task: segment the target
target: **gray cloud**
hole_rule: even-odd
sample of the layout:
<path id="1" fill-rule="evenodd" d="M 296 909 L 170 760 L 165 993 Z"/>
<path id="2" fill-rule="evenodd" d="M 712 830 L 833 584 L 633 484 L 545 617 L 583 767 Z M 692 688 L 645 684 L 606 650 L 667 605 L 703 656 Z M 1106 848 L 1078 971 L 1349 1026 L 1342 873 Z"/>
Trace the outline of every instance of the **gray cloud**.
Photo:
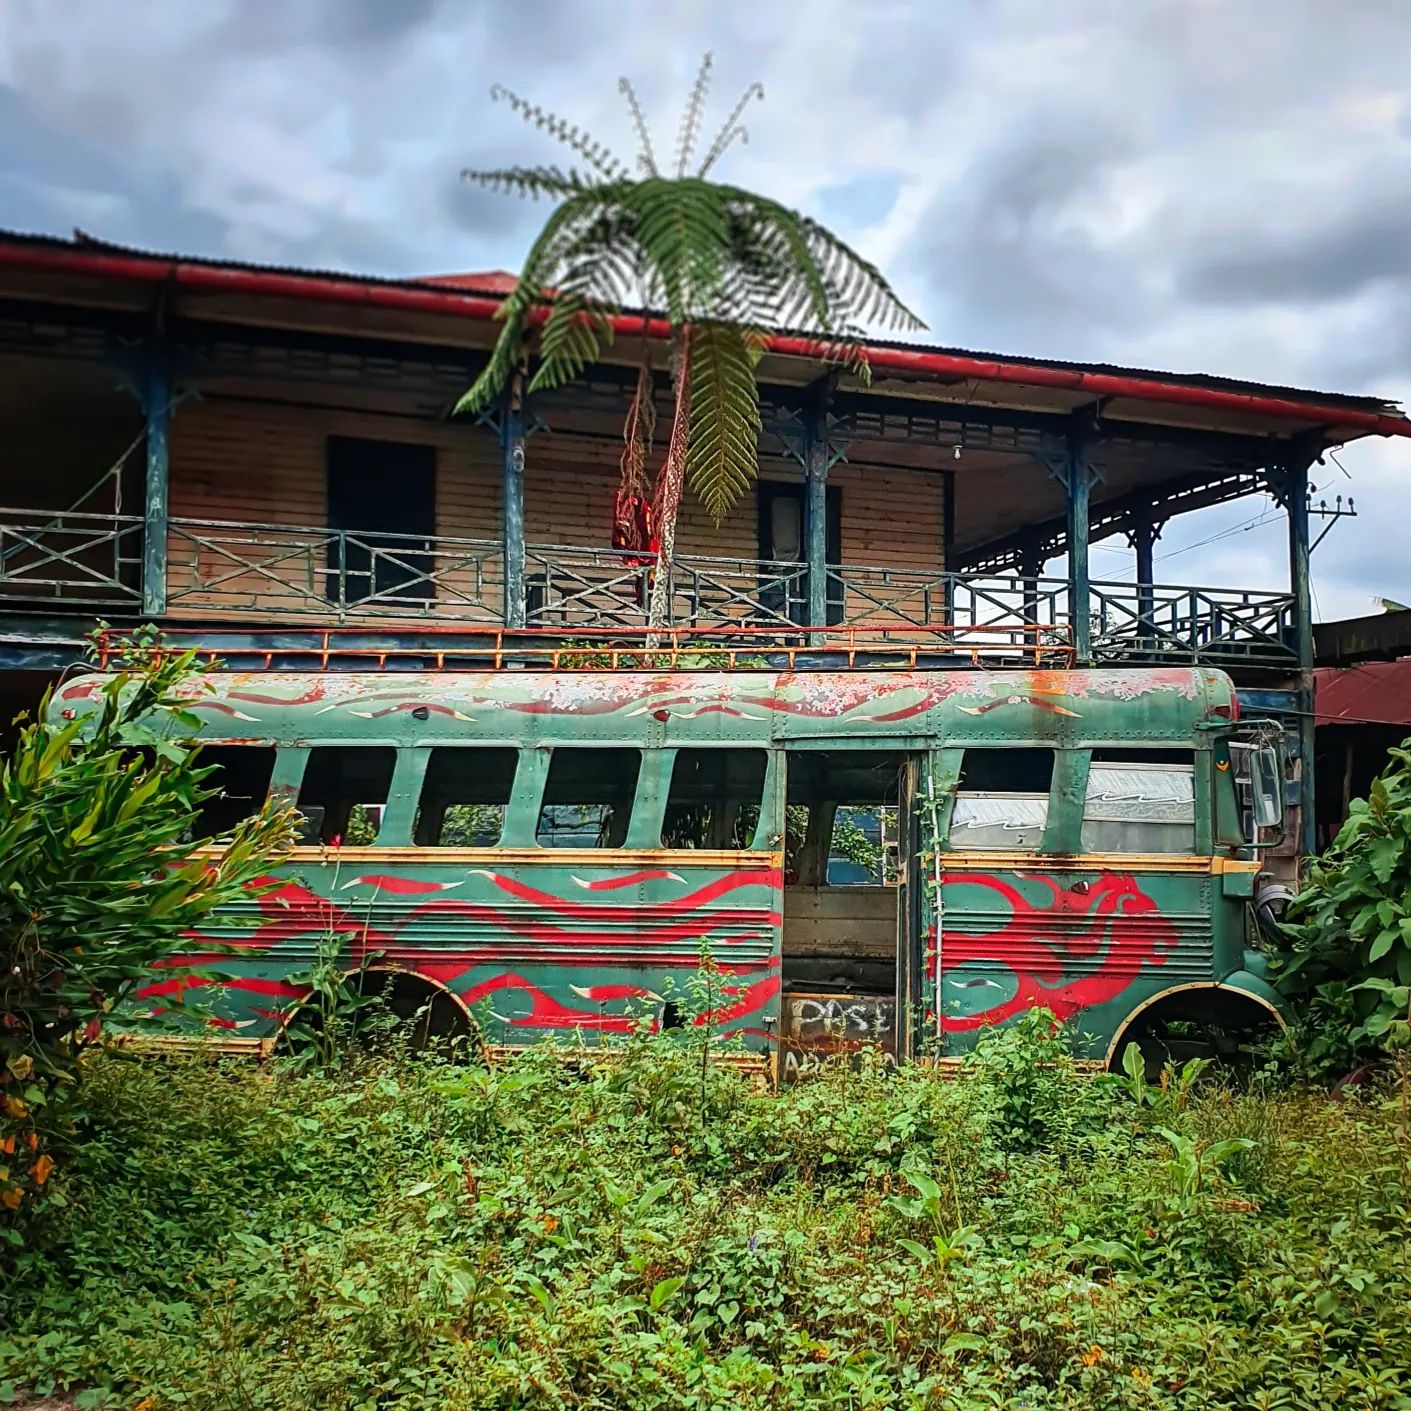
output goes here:
<path id="1" fill-rule="evenodd" d="M 681 104 L 705 48 L 718 54 L 708 127 L 751 79 L 762 78 L 769 99 L 749 113 L 750 145 L 733 151 L 718 174 L 819 214 L 876 259 L 940 342 L 1001 351 L 1220 372 L 1262 380 L 1395 395 L 1411 392 L 1411 264 L 1402 253 L 1411 219 L 1410 7 L 1392 0 L 1149 0 L 1076 0 L 1060 6 L 1036 0 L 879 0 L 861 10 L 850 0 L 773 7 L 754 0 L 620 0 L 615 6 L 560 0 L 143 0 L 141 25 L 110 0 L 0 0 L 0 223 L 65 233 L 76 223 L 103 237 L 166 249 L 399 275 L 515 266 L 546 209 L 459 184 L 459 168 L 563 159 L 553 143 L 487 97 L 496 80 L 554 108 L 631 157 L 636 144 L 615 83 L 624 71 L 636 80 L 662 157 L 670 158 Z M 1375 593 L 1411 599 L 1401 528 L 1408 446 L 1367 442 L 1346 451 L 1364 517 L 1335 531 L 1314 560 L 1323 612 L 1356 611 Z M 1261 509 L 1251 502 L 1171 524 L 1162 543 L 1173 579 L 1282 583 L 1286 570 L 1278 522 L 1240 527 Z M 1100 572 L 1122 558 L 1103 551 Z"/>

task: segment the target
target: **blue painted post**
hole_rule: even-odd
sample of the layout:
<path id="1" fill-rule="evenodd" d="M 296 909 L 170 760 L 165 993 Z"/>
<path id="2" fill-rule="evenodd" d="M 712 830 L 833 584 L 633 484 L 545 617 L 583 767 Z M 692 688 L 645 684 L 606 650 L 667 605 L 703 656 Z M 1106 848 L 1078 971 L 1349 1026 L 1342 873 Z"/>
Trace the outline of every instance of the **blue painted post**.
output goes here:
<path id="1" fill-rule="evenodd" d="M 806 479 L 805 526 L 807 581 L 807 625 L 817 630 L 810 634 L 810 645 L 822 645 L 827 621 L 828 584 L 827 543 L 828 398 L 821 390 L 810 400 L 806 415 L 805 475 Z"/>
<path id="2" fill-rule="evenodd" d="M 504 625 L 508 628 L 523 628 L 526 620 L 524 512 L 524 420 L 521 399 L 520 379 L 516 375 L 507 391 L 501 408 L 500 421 L 503 491 Z"/>
<path id="3" fill-rule="evenodd" d="M 1300 762 L 1299 767 L 1300 851 L 1307 858 L 1317 851 L 1314 787 L 1314 752 L 1315 748 L 1313 680 L 1314 650 L 1312 610 L 1310 526 L 1308 508 L 1308 471 L 1313 458 L 1304 452 L 1294 452 L 1284 463 L 1280 479 L 1288 520 L 1290 574 L 1300 686 L 1301 712 L 1299 719 Z"/>
<path id="4" fill-rule="evenodd" d="M 144 618 L 154 620 L 165 614 L 167 603 L 169 510 L 169 430 L 172 396 L 169 359 L 164 342 L 157 339 L 147 348 L 142 389 L 142 399 L 146 420 L 146 461 L 144 507 L 144 541 L 142 579 L 142 610 Z"/>
<path id="5" fill-rule="evenodd" d="M 1155 603 L 1154 586 L 1154 546 L 1157 536 L 1156 526 L 1151 520 L 1142 520 L 1135 523 L 1128 534 L 1135 553 L 1135 575 L 1139 640 L 1154 642 L 1155 635 L 1153 622 Z"/>
<path id="6" fill-rule="evenodd" d="M 1069 611 L 1076 664 L 1090 665 L 1092 657 L 1091 628 L 1091 593 L 1089 559 L 1091 474 L 1083 438 L 1076 433 L 1069 433 L 1067 460 L 1067 528 Z"/>

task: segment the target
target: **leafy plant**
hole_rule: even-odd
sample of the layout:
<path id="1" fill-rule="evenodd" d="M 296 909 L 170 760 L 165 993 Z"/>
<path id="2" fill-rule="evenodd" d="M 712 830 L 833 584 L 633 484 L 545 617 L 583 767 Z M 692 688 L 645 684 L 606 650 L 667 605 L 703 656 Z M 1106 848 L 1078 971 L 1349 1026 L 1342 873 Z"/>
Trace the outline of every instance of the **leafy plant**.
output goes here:
<path id="1" fill-rule="evenodd" d="M 978 1232 L 971 1226 L 962 1224 L 952 1227 L 943 1214 L 943 1194 L 941 1186 L 927 1173 L 908 1168 L 901 1174 L 917 1193 L 913 1196 L 894 1195 L 887 1198 L 887 1204 L 908 1218 L 929 1225 L 931 1233 L 931 1248 L 909 1238 L 901 1238 L 897 1242 L 924 1263 L 933 1263 L 943 1271 L 954 1261 L 963 1259 L 982 1242 Z M 959 1199 L 956 1194 L 952 1208 L 958 1207 Z"/>
<path id="2" fill-rule="evenodd" d="M 99 1039 L 106 1017 L 143 987 L 161 981 L 163 1005 L 180 1004 L 184 987 L 201 979 L 180 961 L 193 947 L 188 937 L 219 907 L 245 898 L 292 836 L 292 815 L 268 808 L 220 838 L 192 837 L 192 821 L 201 802 L 216 793 L 192 739 L 199 723 L 188 708 L 203 688 L 194 653 L 169 653 L 149 631 L 119 645 L 125 667 L 81 696 L 65 690 L 62 709 L 51 691 L 0 768 L 0 1144 L 10 1159 L 0 1160 L 0 1206 L 15 1211 L 46 1184 L 54 1165 L 48 1147 L 63 1134 L 85 1051 Z"/>
<path id="3" fill-rule="evenodd" d="M 1297 1001 L 1305 1013 L 1317 1008 L 1332 1032 L 1324 1037 L 1316 1030 L 1306 1037 L 1320 1041 L 1322 1063 L 1350 1067 L 1382 1054 L 1406 1038 L 1407 987 L 1411 985 L 1411 747 L 1389 750 L 1390 764 L 1372 784 L 1368 798 L 1351 802 L 1348 818 L 1329 849 L 1310 865 L 1306 886 L 1290 906 L 1286 926 L 1291 939 L 1290 952 L 1279 960 L 1278 977 L 1281 989 Z"/>
<path id="4" fill-rule="evenodd" d="M 687 100 L 673 166 L 663 171 L 630 81 L 620 81 L 638 133 L 637 173 L 586 132 L 497 85 L 491 95 L 569 148 L 580 165 L 465 171 L 463 177 L 494 189 L 558 202 L 525 259 L 516 287 L 497 312 L 503 326 L 488 363 L 457 408 L 483 411 L 510 385 L 523 358 L 530 326 L 541 321 L 538 366 L 527 386 L 530 393 L 569 382 L 600 357 L 625 309 L 658 310 L 669 326 L 673 408 L 665 458 L 652 497 L 658 551 L 648 621 L 664 624 L 679 505 L 687 480 L 717 522 L 755 479 L 760 418 L 755 371 L 768 328 L 783 326 L 814 336 L 816 353 L 867 375 L 858 326 L 865 320 L 913 330 L 921 326 L 875 267 L 817 222 L 764 196 L 706 179 L 732 143 L 746 135 L 739 118 L 762 88 L 753 84 L 738 101 L 693 171 L 712 61 L 707 54 Z M 640 502 L 649 497 L 645 466 L 651 455 L 656 395 L 649 340 L 644 337 L 644 354 L 624 433 L 623 496 Z"/>

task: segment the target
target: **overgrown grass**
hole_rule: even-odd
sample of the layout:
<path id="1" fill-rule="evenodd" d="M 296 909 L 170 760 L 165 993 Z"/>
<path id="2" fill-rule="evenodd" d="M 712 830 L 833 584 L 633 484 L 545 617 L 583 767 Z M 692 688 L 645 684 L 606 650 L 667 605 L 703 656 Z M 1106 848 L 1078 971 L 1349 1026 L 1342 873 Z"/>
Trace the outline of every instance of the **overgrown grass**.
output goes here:
<path id="1" fill-rule="evenodd" d="M 268 1408 L 463 1408 L 1114 1407 L 1411 1407 L 1411 1166 L 1395 1114 L 1378 1100 L 1211 1089 L 1139 1102 L 1123 1086 L 1076 1076 L 1037 1025 L 997 1039 L 969 1077 L 949 1082 L 919 1070 L 838 1070 L 775 1097 L 721 1066 L 702 1071 L 699 1045 L 662 1038 L 634 1040 L 610 1062 L 588 1060 L 571 1072 L 546 1050 L 492 1071 L 412 1059 L 365 1059 L 332 1076 L 282 1066 L 105 1057 L 89 1073 L 85 1138 L 53 1181 L 60 1199 L 9 1262 L 0 1302 L 0 1395 L 82 1388 L 81 1405 L 240 1411 Z"/>

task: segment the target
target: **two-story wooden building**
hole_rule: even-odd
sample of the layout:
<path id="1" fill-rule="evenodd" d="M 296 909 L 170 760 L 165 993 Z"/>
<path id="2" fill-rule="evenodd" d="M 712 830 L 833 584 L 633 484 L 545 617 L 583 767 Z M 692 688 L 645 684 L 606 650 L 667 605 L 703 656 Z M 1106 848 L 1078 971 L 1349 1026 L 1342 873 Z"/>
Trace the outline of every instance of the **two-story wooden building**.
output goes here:
<path id="1" fill-rule="evenodd" d="M 450 416 L 493 341 L 506 275 L 392 280 L 192 259 L 77 240 L 0 233 L 0 704 L 20 707 L 79 653 L 93 622 L 152 623 L 239 662 L 278 665 L 501 663 L 544 641 L 642 641 L 649 567 L 614 552 L 609 544 L 627 392 L 641 349 L 635 323 L 581 383 L 476 420 Z M 1411 435 L 1411 423 L 1387 402 L 1187 375 L 1038 361 L 887 342 L 871 347 L 872 384 L 828 374 L 801 339 L 777 335 L 758 369 L 766 411 L 758 487 L 718 526 L 687 500 L 671 575 L 671 625 L 690 637 L 808 664 L 906 659 L 928 664 L 1208 663 L 1231 671 L 1248 701 L 1307 726 L 1312 637 L 1309 579 L 1308 469 L 1326 448 L 1364 435 Z M 1286 591 L 1156 583 L 1152 543 L 1172 516 L 1268 490 L 1288 508 L 1290 576 Z M 1089 545 L 1119 535 L 1135 547 L 1137 582 L 1093 578 Z"/>

